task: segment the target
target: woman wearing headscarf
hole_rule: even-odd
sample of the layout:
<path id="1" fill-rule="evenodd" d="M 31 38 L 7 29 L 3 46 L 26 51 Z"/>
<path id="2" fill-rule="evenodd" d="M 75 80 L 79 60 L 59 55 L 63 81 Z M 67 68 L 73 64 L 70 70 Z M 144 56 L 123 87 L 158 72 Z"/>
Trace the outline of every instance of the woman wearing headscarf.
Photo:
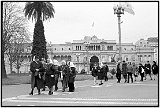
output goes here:
<path id="1" fill-rule="evenodd" d="M 41 91 L 45 91 L 46 82 L 45 79 L 46 74 L 45 76 L 46 72 L 46 62 L 45 58 L 41 58 L 41 64 L 42 62 L 44 69 L 45 67 L 45 70 L 42 75 L 42 78 L 44 82 L 43 81 L 44 85 L 43 90 Z"/>
<path id="2" fill-rule="evenodd" d="M 140 63 L 139 64 L 139 71 L 141 78 L 140 82 L 141 81 L 143 81 L 143 79 L 145 71 L 145 67 Z"/>
<path id="3" fill-rule="evenodd" d="M 102 62 L 100 66 L 100 72 L 99 70 L 97 74 L 98 76 L 98 80 L 100 80 L 99 86 L 100 85 L 104 84 L 103 83 L 102 80 L 104 80 L 105 72 L 105 66 Z"/>
<path id="4" fill-rule="evenodd" d="M 53 62 L 53 69 L 55 77 L 55 90 L 53 91 L 57 91 L 58 89 L 58 80 L 60 75 L 59 66 L 59 62 L 58 61 L 54 59 Z"/>
<path id="5" fill-rule="evenodd" d="M 76 75 L 76 69 L 74 64 L 72 63 L 74 62 L 70 62 L 69 65 L 70 71 L 68 84 L 69 90 L 69 92 L 74 92 L 75 90 L 74 83 Z"/>
<path id="6" fill-rule="evenodd" d="M 92 75 L 94 78 L 94 85 L 98 84 L 97 83 L 97 76 L 98 70 L 100 73 L 100 68 L 98 67 L 96 63 L 95 63 L 92 69 Z"/>
<path id="7" fill-rule="evenodd" d="M 62 64 L 59 68 L 62 81 L 62 92 L 64 92 L 67 87 L 69 79 L 69 73 L 70 75 L 69 71 L 69 67 L 64 59 L 63 61 L 62 59 Z"/>
<path id="8" fill-rule="evenodd" d="M 53 93 L 53 87 L 55 84 L 55 74 L 53 66 L 53 63 L 51 59 L 47 59 L 46 69 L 46 73 L 45 78 L 46 76 L 46 87 L 47 85 L 49 89 L 49 93 L 47 94 L 52 95 Z"/>
<path id="9" fill-rule="evenodd" d="M 152 70 L 152 71 L 154 75 L 154 81 L 155 79 L 155 75 L 156 77 L 159 71 L 159 69 L 155 61 L 153 61 Z"/>
<path id="10" fill-rule="evenodd" d="M 43 85 L 43 81 L 42 77 L 40 73 L 44 72 L 45 70 L 42 63 L 40 62 L 38 57 L 36 55 L 35 57 L 34 55 L 33 60 L 30 65 L 31 77 L 31 93 L 30 91 L 29 95 L 33 95 L 33 91 L 35 87 L 37 87 L 38 93 L 39 96 L 40 94 L 40 89 L 44 87 Z"/>

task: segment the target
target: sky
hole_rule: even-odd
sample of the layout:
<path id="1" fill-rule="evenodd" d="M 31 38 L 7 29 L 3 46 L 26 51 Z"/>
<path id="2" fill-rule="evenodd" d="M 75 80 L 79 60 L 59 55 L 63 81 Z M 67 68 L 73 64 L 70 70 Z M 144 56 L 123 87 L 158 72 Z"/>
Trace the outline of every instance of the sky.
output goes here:
<path id="1" fill-rule="evenodd" d="M 47 21 L 44 21 L 44 25 L 45 35 L 47 42 L 52 42 L 52 44 L 62 44 L 66 42 L 73 42 L 73 40 L 79 40 L 84 39 L 84 36 L 91 36 L 96 35 L 99 39 L 112 40 L 116 40 L 117 44 L 119 42 L 118 27 L 118 20 L 117 16 L 114 12 L 113 7 L 118 2 L 50 2 L 53 4 L 55 11 L 54 18 L 51 19 Z M 124 15 L 121 15 L 121 22 L 122 20 L 121 27 L 122 43 L 134 43 L 140 39 L 142 38 L 145 39 L 152 37 L 158 36 L 158 3 L 156 2 L 129 2 L 132 6 L 135 13 L 135 15 L 133 15 L 127 12 L 124 13 Z M 29 23 L 29 30 L 31 33 L 31 41 L 33 37 L 33 32 L 35 23 L 30 20 Z M 92 25 L 94 21 L 94 28 Z M 22 6 L 23 8 L 24 6 L 24 2 Z"/>

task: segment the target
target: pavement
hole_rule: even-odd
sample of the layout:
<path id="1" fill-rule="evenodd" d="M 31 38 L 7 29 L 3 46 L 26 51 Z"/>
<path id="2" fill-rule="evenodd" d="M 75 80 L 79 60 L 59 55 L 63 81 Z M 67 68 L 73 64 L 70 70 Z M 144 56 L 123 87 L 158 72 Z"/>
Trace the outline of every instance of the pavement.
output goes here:
<path id="1" fill-rule="evenodd" d="M 61 85 L 60 81 L 59 83 L 59 87 L 58 91 L 54 92 L 53 95 L 48 95 L 48 89 L 47 87 L 46 91 L 42 91 L 41 95 L 39 95 L 38 96 L 36 88 L 34 91 L 34 95 L 27 95 L 30 91 L 30 84 L 10 85 L 6 85 L 2 86 L 2 106 L 34 106 L 65 106 L 115 106 L 143 106 L 147 106 L 154 107 L 159 106 L 158 79 L 154 80 L 151 80 L 148 78 L 142 82 L 139 82 L 140 78 L 138 78 L 136 82 L 130 83 L 124 83 L 124 79 L 122 79 L 121 83 L 117 83 L 117 80 L 115 79 L 110 80 L 106 82 L 105 81 L 103 85 L 98 85 L 98 84 L 94 86 L 92 80 L 78 81 L 75 82 L 75 88 L 76 86 L 75 92 L 68 92 L 67 88 L 65 92 L 62 92 Z"/>

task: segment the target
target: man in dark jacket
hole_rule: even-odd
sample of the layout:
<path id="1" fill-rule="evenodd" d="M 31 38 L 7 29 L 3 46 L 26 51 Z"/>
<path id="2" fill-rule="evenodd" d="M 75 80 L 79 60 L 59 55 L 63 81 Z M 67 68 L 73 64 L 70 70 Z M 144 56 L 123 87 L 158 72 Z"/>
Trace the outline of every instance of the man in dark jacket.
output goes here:
<path id="1" fill-rule="evenodd" d="M 42 74 L 39 73 L 43 73 L 45 71 L 42 63 L 40 62 L 38 57 L 36 56 L 35 55 L 33 59 L 36 59 L 32 61 L 30 65 L 30 70 L 32 74 L 31 75 L 31 89 L 32 89 L 30 93 L 29 94 L 29 95 L 33 95 L 33 91 L 35 87 L 37 87 L 38 93 L 39 96 L 40 94 L 40 89 L 44 87 L 43 85 L 44 83 L 42 78 Z"/>
<path id="2" fill-rule="evenodd" d="M 109 72 L 109 69 L 106 62 L 102 62 L 103 64 L 102 69 L 104 73 L 104 80 L 107 81 L 108 81 L 107 72 Z"/>
<path id="3" fill-rule="evenodd" d="M 146 79 L 147 74 L 149 74 L 149 75 L 152 81 L 151 72 L 151 66 L 148 60 L 147 62 L 144 67 L 145 67 L 145 81 Z"/>
<path id="4" fill-rule="evenodd" d="M 126 64 L 124 60 L 122 64 L 122 73 L 125 80 L 124 84 L 125 83 L 127 82 L 127 62 Z"/>

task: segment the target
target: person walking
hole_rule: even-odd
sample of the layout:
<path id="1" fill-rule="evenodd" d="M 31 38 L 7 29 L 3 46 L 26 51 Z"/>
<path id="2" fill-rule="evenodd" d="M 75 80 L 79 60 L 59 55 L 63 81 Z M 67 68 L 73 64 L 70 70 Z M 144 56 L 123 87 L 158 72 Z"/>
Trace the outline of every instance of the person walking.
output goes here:
<path id="1" fill-rule="evenodd" d="M 33 95 L 34 88 L 37 87 L 38 93 L 39 96 L 40 94 L 40 89 L 44 87 L 43 84 L 44 84 L 43 81 L 42 77 L 40 73 L 43 73 L 44 72 L 44 68 L 43 65 L 39 60 L 38 56 L 34 56 L 33 59 L 33 60 L 30 65 L 31 77 L 31 93 L 30 91 L 29 95 Z"/>
<path id="2" fill-rule="evenodd" d="M 131 81 L 133 84 L 133 79 L 132 75 L 133 73 L 133 69 L 131 63 L 132 62 L 129 62 L 127 68 L 128 75 L 128 79 L 127 83 L 129 83 L 129 79 L 131 76 Z"/>
<path id="3" fill-rule="evenodd" d="M 46 68 L 46 72 L 45 76 L 46 80 L 46 87 L 47 85 L 49 89 L 49 93 L 47 94 L 52 95 L 53 93 L 53 87 L 55 84 L 55 74 L 52 60 L 48 58 L 47 61 Z"/>
<path id="4" fill-rule="evenodd" d="M 138 68 L 134 62 L 133 61 L 132 65 L 134 78 L 135 80 L 133 81 L 136 81 L 136 79 L 138 76 Z"/>
<path id="5" fill-rule="evenodd" d="M 151 73 L 151 66 L 148 60 L 147 62 L 144 67 L 145 67 L 145 81 L 148 73 L 149 75 L 151 80 L 152 80 Z"/>
<path id="6" fill-rule="evenodd" d="M 105 72 L 105 66 L 102 62 L 101 64 L 102 65 L 97 67 L 98 70 L 97 74 L 99 82 L 100 81 L 99 85 L 102 85 L 104 83 L 102 81 L 104 80 Z"/>
<path id="7" fill-rule="evenodd" d="M 58 89 L 58 81 L 60 74 L 59 68 L 59 64 L 57 60 L 54 59 L 53 62 L 53 68 L 55 80 L 55 87 L 54 91 L 57 91 Z"/>
<path id="8" fill-rule="evenodd" d="M 103 65 L 102 68 L 104 75 L 104 80 L 107 81 L 108 81 L 107 71 L 108 73 L 109 71 L 109 69 L 106 62 L 102 62 Z"/>
<path id="9" fill-rule="evenodd" d="M 141 78 L 140 82 L 141 81 L 143 81 L 143 79 L 145 71 L 145 67 L 140 63 L 139 62 L 139 66 L 138 70 L 140 74 Z"/>
<path id="10" fill-rule="evenodd" d="M 158 66 L 155 61 L 153 61 L 152 70 L 154 77 L 154 81 L 156 76 L 158 77 L 158 74 L 159 70 Z"/>
<path id="11" fill-rule="evenodd" d="M 69 73 L 70 75 L 69 71 L 69 67 L 64 59 L 63 61 L 62 59 L 62 64 L 59 69 L 60 69 L 61 76 L 62 78 L 61 77 L 62 81 L 62 92 L 64 92 L 67 87 L 67 84 L 69 80 Z"/>
<path id="12" fill-rule="evenodd" d="M 98 84 L 97 83 L 97 73 L 98 71 L 97 64 L 95 63 L 92 69 L 92 75 L 94 78 L 94 85 Z"/>
<path id="13" fill-rule="evenodd" d="M 122 66 L 122 74 L 125 80 L 124 83 L 128 82 L 127 81 L 127 63 L 124 62 L 126 61 L 123 61 Z"/>
<path id="14" fill-rule="evenodd" d="M 45 76 L 46 72 L 46 63 L 44 58 L 41 58 L 41 64 L 42 62 L 44 69 L 45 67 L 45 70 L 42 75 L 43 82 L 44 84 L 43 83 L 44 86 L 42 90 L 43 91 L 45 91 L 45 87 L 46 83 L 45 78 L 46 74 Z"/>
<path id="15" fill-rule="evenodd" d="M 72 61 L 71 63 L 70 61 L 69 66 L 70 70 L 69 73 L 70 71 L 68 84 L 69 90 L 69 92 L 74 92 L 75 90 L 74 84 L 76 75 L 76 69 Z"/>
<path id="16" fill-rule="evenodd" d="M 116 78 L 118 79 L 117 83 L 120 83 L 121 79 L 121 70 L 120 63 L 119 61 L 116 67 Z"/>

